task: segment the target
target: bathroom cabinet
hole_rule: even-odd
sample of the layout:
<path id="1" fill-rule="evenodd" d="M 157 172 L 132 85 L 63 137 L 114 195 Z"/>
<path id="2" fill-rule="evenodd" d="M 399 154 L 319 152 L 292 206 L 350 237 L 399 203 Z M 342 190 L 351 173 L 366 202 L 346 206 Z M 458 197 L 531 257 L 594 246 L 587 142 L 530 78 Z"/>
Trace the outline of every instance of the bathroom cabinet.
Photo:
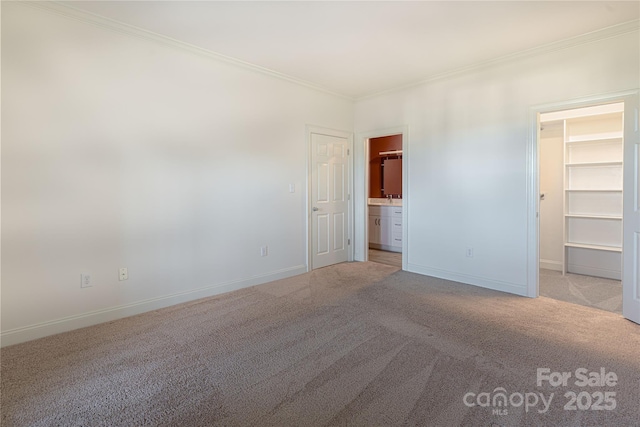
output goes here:
<path id="1" fill-rule="evenodd" d="M 402 252 L 402 206 L 369 205 L 369 246 L 375 249 L 379 249 L 396 252 Z"/>

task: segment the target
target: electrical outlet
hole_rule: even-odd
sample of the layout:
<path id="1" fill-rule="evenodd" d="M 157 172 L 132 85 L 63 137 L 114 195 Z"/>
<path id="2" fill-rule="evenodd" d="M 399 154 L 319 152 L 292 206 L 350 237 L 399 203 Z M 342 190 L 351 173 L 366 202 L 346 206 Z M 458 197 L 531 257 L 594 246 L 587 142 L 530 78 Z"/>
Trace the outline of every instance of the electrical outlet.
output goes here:
<path id="1" fill-rule="evenodd" d="M 268 255 L 268 246 L 262 246 L 260 249 L 260 253 L 261 257 L 264 257 Z"/>
<path id="2" fill-rule="evenodd" d="M 81 288 L 93 287 L 92 286 L 91 279 L 91 275 L 87 274 L 81 274 Z"/>
<path id="3" fill-rule="evenodd" d="M 119 281 L 123 281 L 128 279 L 128 269 L 125 267 L 121 267 L 119 270 Z"/>
<path id="4" fill-rule="evenodd" d="M 471 247 L 467 247 L 466 253 L 466 257 L 471 257 L 475 256 L 473 254 L 473 248 Z"/>

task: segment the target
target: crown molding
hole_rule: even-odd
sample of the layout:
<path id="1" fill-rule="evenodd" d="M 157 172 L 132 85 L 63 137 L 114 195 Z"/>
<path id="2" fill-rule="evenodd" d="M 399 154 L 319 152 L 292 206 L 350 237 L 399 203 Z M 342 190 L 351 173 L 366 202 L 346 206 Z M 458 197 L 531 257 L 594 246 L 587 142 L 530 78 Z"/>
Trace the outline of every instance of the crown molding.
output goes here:
<path id="1" fill-rule="evenodd" d="M 320 92 L 354 102 L 354 97 L 339 93 L 310 82 L 290 76 L 286 74 L 231 57 L 147 30 L 67 5 L 60 4 L 56 0 L 44 1 L 17 0 L 15 3 L 26 5 L 62 16 L 125 35 L 143 39 L 212 59 L 292 83 Z"/>
<path id="2" fill-rule="evenodd" d="M 513 61 L 520 60 L 562 50 L 603 40 L 620 36 L 626 34 L 640 31 L 640 20 L 636 19 L 625 23 L 619 24 L 573 37 L 564 39 L 496 58 L 441 73 L 410 83 L 367 95 L 356 97 L 355 101 L 366 100 L 390 94 L 418 86 L 459 76 L 469 73 L 489 68 Z"/>
<path id="3" fill-rule="evenodd" d="M 273 70 L 231 57 L 147 30 L 76 8 L 72 6 L 60 4 L 57 0 L 45 1 L 18 0 L 14 2 L 27 5 L 122 34 L 155 42 L 163 45 L 222 62 L 265 75 L 269 76 L 349 101 L 360 101 L 375 98 L 426 84 L 451 78 L 510 62 L 600 41 L 638 31 L 640 27 L 640 20 L 634 20 L 587 33 L 485 61 L 480 62 L 434 75 L 403 85 L 361 96 L 351 96 L 336 92 L 316 84 Z"/>

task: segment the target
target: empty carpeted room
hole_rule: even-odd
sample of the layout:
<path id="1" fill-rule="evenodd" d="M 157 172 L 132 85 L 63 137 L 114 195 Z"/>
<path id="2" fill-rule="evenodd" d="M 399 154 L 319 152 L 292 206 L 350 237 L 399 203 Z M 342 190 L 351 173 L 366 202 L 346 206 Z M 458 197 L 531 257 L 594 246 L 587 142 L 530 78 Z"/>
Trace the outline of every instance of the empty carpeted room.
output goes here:
<path id="1" fill-rule="evenodd" d="M 2 426 L 396 426 L 638 426 L 640 414 L 640 4 L 636 1 L 496 1 L 334 2 L 154 1 L 1 1 L 1 226 L 0 421 Z M 554 283 L 584 276 L 593 295 L 609 295 L 608 282 L 622 289 L 621 300 L 586 306 L 571 302 L 581 288 L 554 289 Z M 368 257 L 374 234 L 396 244 L 397 265 L 386 265 Z M 546 128 L 543 148 L 558 153 L 553 188 L 541 180 L 541 131 Z M 540 214 L 552 201 L 557 209 L 552 236 L 541 246 Z M 398 147 L 373 153 L 370 139 L 397 139 Z M 379 188 L 372 200 L 370 175 L 384 183 L 395 173 L 394 190 Z M 606 269 L 615 280 L 588 279 Z M 553 277 L 545 294 L 539 281 Z"/>

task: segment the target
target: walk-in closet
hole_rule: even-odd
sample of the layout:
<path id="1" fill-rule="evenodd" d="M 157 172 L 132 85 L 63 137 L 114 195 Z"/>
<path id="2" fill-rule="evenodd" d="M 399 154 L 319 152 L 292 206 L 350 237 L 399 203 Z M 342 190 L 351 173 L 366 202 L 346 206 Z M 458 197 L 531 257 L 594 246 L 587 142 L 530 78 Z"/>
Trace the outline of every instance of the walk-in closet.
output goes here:
<path id="1" fill-rule="evenodd" d="M 541 114 L 540 119 L 540 265 L 541 269 L 540 282 L 541 294 L 549 293 L 579 300 L 584 299 L 583 303 L 612 311 L 621 310 L 622 240 L 623 191 L 623 137 L 624 103 L 608 104 Z"/>

